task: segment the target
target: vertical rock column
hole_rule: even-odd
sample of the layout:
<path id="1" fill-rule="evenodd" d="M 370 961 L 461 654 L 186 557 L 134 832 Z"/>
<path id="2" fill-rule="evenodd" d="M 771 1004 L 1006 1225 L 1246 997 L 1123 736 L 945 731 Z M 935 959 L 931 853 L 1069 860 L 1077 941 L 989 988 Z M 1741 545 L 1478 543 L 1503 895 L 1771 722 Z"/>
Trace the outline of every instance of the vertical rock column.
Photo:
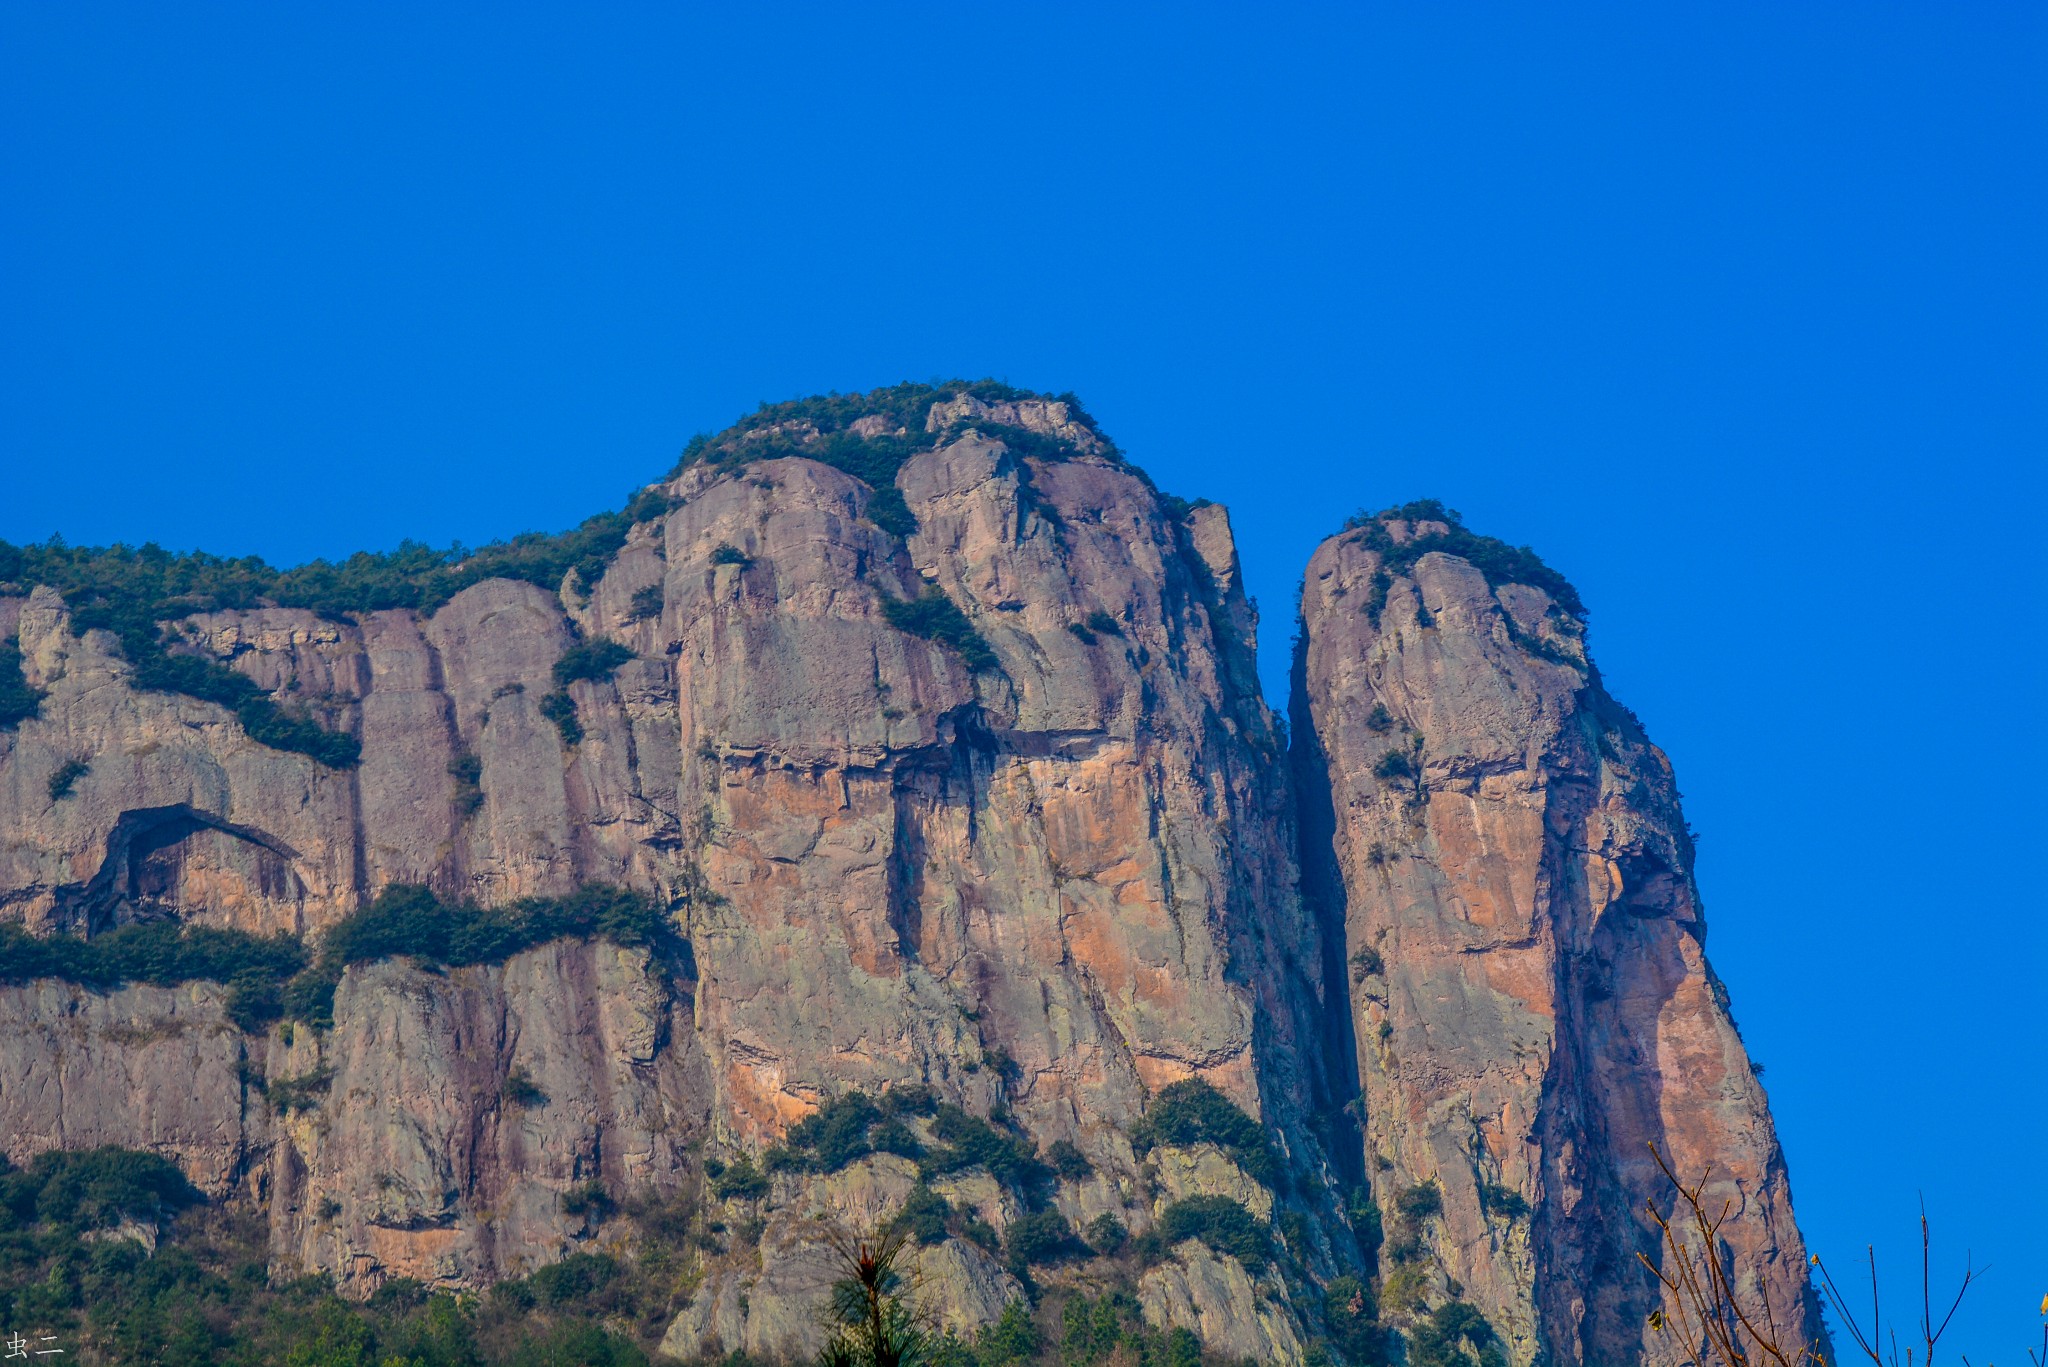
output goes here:
<path id="1" fill-rule="evenodd" d="M 1516 1363 L 1677 1362 L 1681 1345 L 1646 1328 L 1659 1288 L 1635 1255 L 1659 1252 L 1643 1203 L 1670 1204 L 1651 1144 L 1689 1180 L 1707 1173 L 1711 1207 L 1729 1206 L 1721 1252 L 1749 1306 L 1761 1292 L 1788 1341 L 1821 1333 L 1768 1105 L 1729 1014 L 1725 990 L 1707 963 L 1689 839 L 1668 760 L 1600 686 L 1562 582 L 1450 523 L 1390 518 L 1325 542 L 1305 575 L 1295 705 L 1306 811 L 1323 813 L 1322 900 L 1333 934 L 1340 921 L 1364 1124 L 1364 1163 L 1385 1221 L 1382 1305 L 1397 1324 L 1458 1298 L 1483 1312 Z M 1548 578 L 1553 593 L 1508 578 Z M 1445 547 L 1416 555 L 1418 536 Z"/>

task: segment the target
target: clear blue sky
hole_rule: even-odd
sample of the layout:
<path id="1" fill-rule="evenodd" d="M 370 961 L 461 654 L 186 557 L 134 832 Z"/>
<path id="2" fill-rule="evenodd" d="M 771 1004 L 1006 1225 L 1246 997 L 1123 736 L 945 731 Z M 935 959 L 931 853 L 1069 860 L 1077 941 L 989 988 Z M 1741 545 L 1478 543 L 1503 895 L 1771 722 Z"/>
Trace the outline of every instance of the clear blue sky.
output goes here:
<path id="1" fill-rule="evenodd" d="M 2048 911 L 2043 910 L 2044 478 L 2048 417 L 2048 10 L 2033 4 L 1046 8 L 745 7 L 741 20 L 661 6 L 14 5 L 0 10 L 0 538 L 145 539 L 292 561 L 419 537 L 438 543 L 567 526 L 667 468 L 686 438 L 767 399 L 954 373 L 1077 392 L 1165 488 L 1230 504 L 1265 622 L 1264 677 L 1282 689 L 1295 583 L 1312 545 L 1355 506 L 1440 495 L 1479 529 L 1535 546 L 1582 587 L 1606 677 L 1673 756 L 1697 827 L 1714 954 L 1772 1095 L 1810 1241 L 1844 1266 L 1873 1238 L 1894 1258 L 1893 1311 L 1906 1311 L 1916 1193 L 1925 1192 L 1943 1264 L 1969 1246 L 1993 1265 L 1952 1340 L 1975 1361 L 2019 1362 L 2048 1286 Z"/>

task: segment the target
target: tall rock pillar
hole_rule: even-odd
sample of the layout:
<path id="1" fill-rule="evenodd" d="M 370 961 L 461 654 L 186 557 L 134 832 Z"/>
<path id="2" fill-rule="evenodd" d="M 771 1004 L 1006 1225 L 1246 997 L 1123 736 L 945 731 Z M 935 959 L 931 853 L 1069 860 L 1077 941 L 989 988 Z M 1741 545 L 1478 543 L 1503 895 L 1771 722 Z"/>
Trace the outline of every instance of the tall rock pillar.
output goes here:
<path id="1" fill-rule="evenodd" d="M 1709 1205 L 1729 1208 L 1720 1251 L 1748 1305 L 1763 1297 L 1788 1342 L 1822 1333 L 1768 1105 L 1707 958 L 1690 840 L 1668 759 L 1605 692 L 1585 650 L 1583 612 L 1571 587 L 1529 554 L 1465 531 L 1453 514 L 1424 503 L 1368 520 L 1321 545 L 1305 574 L 1294 702 L 1310 861 L 1334 944 L 1340 924 L 1363 1123 L 1363 1165 L 1384 1218 L 1382 1308 L 1398 1324 L 1459 1298 L 1483 1313 L 1517 1364 L 1676 1363 L 1683 1347 L 1648 1326 L 1660 1290 L 1636 1254 L 1660 1255 L 1644 1202 L 1670 1206 L 1652 1144 L 1689 1180 L 1706 1174 Z"/>

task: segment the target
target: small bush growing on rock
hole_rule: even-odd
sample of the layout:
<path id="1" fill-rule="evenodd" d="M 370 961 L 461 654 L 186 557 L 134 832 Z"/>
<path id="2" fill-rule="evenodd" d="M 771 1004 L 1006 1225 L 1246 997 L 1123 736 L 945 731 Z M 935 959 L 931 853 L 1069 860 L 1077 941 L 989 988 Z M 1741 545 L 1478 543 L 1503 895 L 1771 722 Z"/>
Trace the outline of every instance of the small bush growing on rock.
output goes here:
<path id="1" fill-rule="evenodd" d="M 715 566 L 736 566 L 744 569 L 752 564 L 752 560 L 737 548 L 729 543 L 721 543 L 710 553 L 709 562 Z"/>
<path id="2" fill-rule="evenodd" d="M 951 1237 L 949 1225 L 953 1215 L 952 1204 L 921 1181 L 911 1191 L 895 1218 L 896 1225 L 904 1229 L 922 1245 L 937 1245 Z"/>
<path id="3" fill-rule="evenodd" d="M 1357 1276 L 1345 1275 L 1333 1278 L 1324 1290 L 1324 1317 L 1333 1341 L 1349 1363 L 1378 1364 L 1390 1361 L 1389 1333 L 1378 1323 L 1378 1306 L 1370 1287 Z"/>
<path id="4" fill-rule="evenodd" d="M 474 752 L 466 748 L 458 750 L 447 766 L 447 771 L 454 782 L 453 805 L 459 818 L 467 818 L 481 807 L 485 796 L 481 787 L 482 761 Z"/>
<path id="5" fill-rule="evenodd" d="M 538 1303 L 543 1306 L 558 1306 L 584 1299 L 613 1282 L 621 1270 L 618 1262 L 608 1255 L 600 1253 L 573 1253 L 559 1261 L 536 1270 L 527 1280 Z"/>
<path id="6" fill-rule="evenodd" d="M 1157 1094 L 1131 1135 L 1134 1149 L 1142 1155 L 1158 1145 L 1189 1146 L 1207 1141 L 1227 1151 L 1251 1178 L 1271 1187 L 1279 1178 L 1279 1162 L 1263 1129 L 1235 1104 L 1205 1080 L 1189 1078 L 1168 1085 Z"/>
<path id="7" fill-rule="evenodd" d="M 1123 625 L 1115 617 L 1104 610 L 1098 609 L 1090 612 L 1086 625 L 1095 633 L 1120 637 L 1124 635 Z"/>
<path id="8" fill-rule="evenodd" d="M 883 1118 L 879 1106 L 863 1092 L 853 1091 L 826 1103 L 819 1110 L 790 1128 L 783 1143 L 807 1170 L 834 1173 L 874 1151 L 868 1137 L 869 1128 Z"/>
<path id="9" fill-rule="evenodd" d="M 90 764 L 86 760 L 74 758 L 65 762 L 52 772 L 47 783 L 47 789 L 50 800 L 54 803 L 65 799 L 71 794 L 78 780 L 90 772 Z"/>
<path id="10" fill-rule="evenodd" d="M 1375 1254 L 1383 1240 L 1383 1228 L 1380 1210 L 1367 1187 L 1361 1186 L 1352 1191 L 1346 1211 L 1359 1244 L 1369 1257 Z"/>
<path id="11" fill-rule="evenodd" d="M 1048 1148 L 1045 1155 L 1045 1162 L 1058 1177 L 1067 1180 L 1079 1180 L 1087 1176 L 1092 1170 L 1092 1166 L 1075 1144 L 1062 1138 Z"/>
<path id="12" fill-rule="evenodd" d="M 41 701 L 47 696 L 46 691 L 29 686 L 22 672 L 23 659 L 15 639 L 0 642 L 0 731 L 13 730 L 22 722 L 38 715 Z"/>
<path id="13" fill-rule="evenodd" d="M 1022 1216 L 1010 1223 L 1006 1238 L 1008 1262 L 1013 1271 L 1021 1272 L 1029 1267 L 1053 1263 L 1084 1254 L 1089 1251 L 1073 1233 L 1064 1215 L 1056 1209 L 1047 1209 Z"/>
<path id="14" fill-rule="evenodd" d="M 1378 950 L 1371 947 L 1363 947 L 1353 953 L 1350 959 L 1354 981 L 1361 981 L 1367 977 L 1385 974 L 1385 966 L 1383 957 Z"/>
<path id="15" fill-rule="evenodd" d="M 1440 1213 L 1442 1208 L 1441 1190 L 1434 1181 L 1425 1181 L 1405 1189 L 1396 1195 L 1395 1208 L 1404 1219 L 1417 1222 Z"/>
<path id="16" fill-rule="evenodd" d="M 1122 1249 L 1129 1239 L 1128 1228 L 1121 1219 L 1110 1213 L 1103 1213 L 1090 1222 L 1087 1232 L 1087 1241 L 1096 1252 L 1105 1257 L 1112 1256 Z"/>
<path id="17" fill-rule="evenodd" d="M 1404 1229 L 1384 1248 L 1389 1261 L 1398 1266 L 1412 1264 L 1421 1260 L 1426 1250 L 1420 1236 L 1412 1230 Z"/>
<path id="18" fill-rule="evenodd" d="M 521 1108 L 532 1108 L 547 1104 L 549 1097 L 536 1083 L 523 1066 L 515 1066 L 509 1072 L 502 1089 L 502 1094 L 506 1102 Z"/>
<path id="19" fill-rule="evenodd" d="M 1393 781 L 1413 778 L 1417 772 L 1414 763 L 1408 750 L 1396 748 L 1387 750 L 1375 764 L 1372 773 L 1383 780 Z"/>
<path id="20" fill-rule="evenodd" d="M 564 690 L 557 690 L 542 696 L 538 709 L 544 718 L 552 722 L 557 728 L 565 745 L 572 747 L 580 743 L 585 734 L 573 697 Z"/>
<path id="21" fill-rule="evenodd" d="M 891 1117 L 884 1120 L 869 1133 L 869 1141 L 875 1151 L 915 1160 L 922 1157 L 926 1150 L 925 1146 L 913 1131 L 899 1119 Z"/>
<path id="22" fill-rule="evenodd" d="M 915 599 L 897 599 L 884 596 L 882 602 L 884 614 L 891 625 L 907 634 L 934 641 L 958 653 L 970 670 L 980 672 L 999 668 L 999 659 L 958 606 L 938 586 L 927 584 Z"/>
<path id="23" fill-rule="evenodd" d="M 631 598 L 627 616 L 629 621 L 635 622 L 659 617 L 665 608 L 665 592 L 662 582 L 655 582 L 635 591 Z"/>
<path id="24" fill-rule="evenodd" d="M 1029 1142 L 949 1104 L 941 1103 L 935 1109 L 932 1131 L 942 1146 L 929 1150 L 920 1163 L 920 1172 L 927 1177 L 946 1175 L 979 1166 L 986 1168 L 994 1178 L 1029 1194 L 1043 1187 L 1050 1176 Z"/>
<path id="25" fill-rule="evenodd" d="M 758 1169 L 750 1156 L 741 1155 L 710 1183 L 713 1194 L 721 1199 L 754 1200 L 766 1196 L 769 1190 L 769 1181 Z"/>
<path id="26" fill-rule="evenodd" d="M 601 1180 L 592 1179 L 572 1186 L 561 1195 L 560 1203 L 563 1213 L 588 1219 L 591 1223 L 600 1223 L 609 1218 L 616 1208 L 616 1203 Z"/>
<path id="27" fill-rule="evenodd" d="M 1234 1257 L 1256 1278 L 1266 1267 L 1271 1257 L 1271 1228 L 1237 1201 L 1221 1196 L 1194 1196 L 1169 1204 L 1148 1240 L 1155 1240 L 1160 1255 L 1187 1239 L 1196 1239 L 1218 1254 Z"/>
<path id="28" fill-rule="evenodd" d="M 1478 1189 L 1481 1208 L 1487 1214 L 1510 1220 L 1521 1218 L 1529 1213 L 1528 1202 L 1517 1192 L 1511 1188 L 1490 1182 L 1481 1182 Z"/>
<path id="29" fill-rule="evenodd" d="M 934 1114 L 938 1105 L 936 1093 L 929 1086 L 922 1084 L 905 1084 L 892 1087 L 882 1093 L 877 1103 L 884 1115 L 894 1117 L 911 1115 L 930 1116 Z"/>
<path id="30" fill-rule="evenodd" d="M 1364 723 L 1368 729 L 1376 733 L 1384 734 L 1392 729 L 1394 722 L 1392 715 L 1383 704 L 1376 703 L 1366 717 Z"/>
<path id="31" fill-rule="evenodd" d="M 1461 1301 L 1454 1300 L 1441 1305 L 1409 1332 L 1409 1367 L 1505 1367 L 1507 1359 L 1496 1333 L 1476 1309 Z"/>
<path id="32" fill-rule="evenodd" d="M 600 681 L 610 679 L 620 666 L 634 658 L 632 650 L 607 638 L 571 646 L 553 665 L 553 676 L 558 687 L 563 688 L 576 681 Z"/>
<path id="33" fill-rule="evenodd" d="M 279 1114 L 288 1116 L 297 1112 L 317 1109 L 332 1084 L 333 1070 L 322 1065 L 301 1076 L 271 1082 L 265 1089 L 265 1097 L 272 1109 Z"/>

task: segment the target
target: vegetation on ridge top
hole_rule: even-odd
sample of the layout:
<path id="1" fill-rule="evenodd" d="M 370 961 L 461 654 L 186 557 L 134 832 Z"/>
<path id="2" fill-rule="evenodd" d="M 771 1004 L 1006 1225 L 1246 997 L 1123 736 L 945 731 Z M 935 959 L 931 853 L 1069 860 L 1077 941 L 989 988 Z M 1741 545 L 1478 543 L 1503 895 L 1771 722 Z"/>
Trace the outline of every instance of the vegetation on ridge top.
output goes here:
<path id="1" fill-rule="evenodd" d="M 1358 543 L 1377 553 L 1380 563 L 1366 610 L 1376 627 L 1394 574 L 1404 574 L 1423 556 L 1436 550 L 1464 559 L 1482 572 L 1491 587 L 1514 582 L 1542 589 L 1565 611 L 1583 621 L 1588 611 L 1574 586 L 1528 547 L 1514 547 L 1498 539 L 1467 530 L 1459 513 L 1435 499 L 1422 499 L 1369 514 L 1361 511 L 1347 520 L 1343 529 Z M 1385 524 L 1391 521 L 1443 523 L 1447 530 L 1416 535 L 1397 546 Z"/>
<path id="2" fill-rule="evenodd" d="M 275 606 L 306 609 L 341 621 L 356 613 L 404 608 L 430 615 L 461 590 L 489 579 L 506 577 L 557 592 L 566 583 L 587 595 L 623 546 L 631 526 L 667 514 L 676 504 L 657 489 L 642 489 L 619 511 L 597 514 L 563 534 L 526 533 L 473 550 L 406 541 L 390 552 L 368 552 L 278 570 L 257 556 L 227 557 L 201 552 L 172 552 L 158 545 L 73 548 L 60 538 L 29 546 L 0 542 L 0 586 L 49 586 L 65 596 L 75 633 L 97 628 L 113 632 L 134 669 L 133 687 L 210 701 L 234 712 L 252 739 L 273 748 L 304 754 L 329 767 L 353 767 L 361 752 L 355 737 L 326 728 L 306 710 L 282 706 L 254 681 L 225 664 L 165 640 L 165 625 L 201 613 Z M 988 402 L 1047 399 L 1066 403 L 1074 420 L 1095 427 L 1074 395 L 1045 396 L 990 380 L 907 383 L 851 394 L 833 394 L 764 405 L 725 432 L 693 438 L 676 470 L 707 461 L 731 466 L 797 454 L 837 467 L 871 485 L 868 517 L 885 531 L 906 536 L 916 524 L 894 481 L 903 461 L 939 440 L 924 430 L 931 404 L 964 393 Z M 0 730 L 35 716 L 42 695 L 21 680 L 18 654 L 11 645 L 0 649 Z M 1020 429 L 1003 428 L 1003 437 L 1045 460 L 1073 454 L 1062 442 Z M 851 426 L 863 417 L 883 418 L 885 431 L 864 439 Z M 650 606 L 636 599 L 635 614 L 651 615 Z M 1102 453 L 1117 459 L 1116 448 L 1104 438 Z M 972 654 L 972 642 L 949 642 Z"/>
<path id="3" fill-rule="evenodd" d="M 965 394 L 987 403 L 1044 400 L 1066 403 L 1071 418 L 1095 431 L 1105 457 L 1121 457 L 1073 394 L 1046 395 L 985 379 L 903 383 L 862 392 L 832 394 L 761 405 L 755 412 L 720 433 L 696 435 L 686 447 L 674 474 L 703 462 L 733 467 L 760 460 L 799 456 L 830 465 L 866 483 L 873 491 L 866 510 L 867 519 L 891 535 L 908 536 L 917 524 L 894 481 L 904 462 L 957 433 L 961 423 L 938 435 L 925 431 L 932 405 Z M 1065 443 L 1025 429 L 982 423 L 1019 452 L 1040 459 L 1063 459 L 1078 453 Z M 856 421 L 878 417 L 882 430 L 866 437 L 853 429 Z"/>
<path id="4" fill-rule="evenodd" d="M 224 557 L 202 552 L 175 553 L 158 546 L 72 547 L 59 538 L 23 547 L 0 541 L 0 584 L 50 587 L 64 595 L 74 633 L 100 628 L 114 633 L 133 668 L 132 686 L 216 703 L 234 712 L 252 739 L 274 748 L 303 754 L 331 767 L 352 767 L 361 750 L 355 737 L 326 729 L 304 712 L 281 706 L 255 681 L 210 656 L 174 648 L 162 625 L 203 613 L 275 606 L 307 609 L 336 620 L 361 612 L 404 608 L 430 614 L 463 589 L 492 578 L 518 579 L 556 592 L 570 575 L 587 592 L 624 544 L 631 526 L 669 512 L 673 501 L 656 490 L 642 490 L 620 511 L 598 514 L 562 535 L 528 533 L 472 551 L 457 545 L 440 551 L 410 540 L 388 553 L 359 552 L 341 561 L 318 560 L 280 571 L 258 557 Z M 19 656 L 0 651 L 0 727 L 34 715 L 35 693 L 19 682 Z"/>

